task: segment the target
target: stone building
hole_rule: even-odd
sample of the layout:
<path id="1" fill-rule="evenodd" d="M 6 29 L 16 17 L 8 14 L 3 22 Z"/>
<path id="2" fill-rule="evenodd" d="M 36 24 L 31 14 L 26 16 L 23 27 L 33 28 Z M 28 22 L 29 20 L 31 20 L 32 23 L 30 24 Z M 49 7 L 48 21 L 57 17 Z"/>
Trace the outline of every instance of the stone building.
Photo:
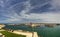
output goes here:
<path id="1" fill-rule="evenodd" d="M 34 27 L 38 27 L 36 26 L 43 27 L 54 27 L 58 25 L 55 23 L 27 23 L 27 25 Z M 59 25 L 60 25 L 60 24 L 59 23 Z"/>

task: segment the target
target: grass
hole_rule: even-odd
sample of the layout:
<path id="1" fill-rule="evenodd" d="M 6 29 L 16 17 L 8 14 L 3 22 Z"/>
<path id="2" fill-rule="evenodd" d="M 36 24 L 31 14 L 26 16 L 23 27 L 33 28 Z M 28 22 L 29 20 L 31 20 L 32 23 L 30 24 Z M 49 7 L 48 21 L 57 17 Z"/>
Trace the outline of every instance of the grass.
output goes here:
<path id="1" fill-rule="evenodd" d="M 8 32 L 9 31 L 1 31 L 0 34 L 1 32 L 4 36 L 5 34 L 5 37 L 25 37 L 27 36 L 21 35 L 20 35 Z"/>

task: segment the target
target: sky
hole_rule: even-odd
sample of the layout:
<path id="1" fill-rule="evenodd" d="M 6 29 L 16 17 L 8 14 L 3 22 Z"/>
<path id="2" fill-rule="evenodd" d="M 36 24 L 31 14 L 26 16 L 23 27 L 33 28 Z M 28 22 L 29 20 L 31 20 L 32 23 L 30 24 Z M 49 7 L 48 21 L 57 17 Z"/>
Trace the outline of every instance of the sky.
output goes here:
<path id="1" fill-rule="evenodd" d="M 33 22 L 37 23 L 35 22 L 40 23 L 60 23 L 60 0 L 0 0 L 0 23 L 22 23 Z"/>

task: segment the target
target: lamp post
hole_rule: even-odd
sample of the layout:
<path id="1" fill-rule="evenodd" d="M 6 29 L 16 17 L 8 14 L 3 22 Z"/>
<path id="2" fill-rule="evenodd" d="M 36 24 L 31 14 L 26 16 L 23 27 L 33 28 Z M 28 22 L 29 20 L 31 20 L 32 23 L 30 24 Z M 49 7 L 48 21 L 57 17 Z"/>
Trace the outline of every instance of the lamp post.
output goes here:
<path id="1" fill-rule="evenodd" d="M 32 37 L 34 37 L 34 28 L 32 26 Z"/>
<path id="2" fill-rule="evenodd" d="M 30 24 L 32 28 L 32 37 L 34 37 L 34 26 L 31 22 Z"/>

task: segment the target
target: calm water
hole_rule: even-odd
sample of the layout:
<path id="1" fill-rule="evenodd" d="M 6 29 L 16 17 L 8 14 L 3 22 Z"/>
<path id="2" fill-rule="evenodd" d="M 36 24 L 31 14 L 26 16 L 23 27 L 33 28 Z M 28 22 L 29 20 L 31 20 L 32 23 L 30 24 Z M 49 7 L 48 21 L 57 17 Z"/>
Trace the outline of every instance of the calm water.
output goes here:
<path id="1" fill-rule="evenodd" d="M 38 32 L 38 35 L 45 37 L 60 37 L 60 26 L 55 26 L 57 27 L 36 27 L 35 26 L 34 31 Z M 25 30 L 32 31 L 32 28 L 27 26 L 8 26 L 10 25 L 6 26 L 5 28 L 17 30 L 18 29 Z"/>

